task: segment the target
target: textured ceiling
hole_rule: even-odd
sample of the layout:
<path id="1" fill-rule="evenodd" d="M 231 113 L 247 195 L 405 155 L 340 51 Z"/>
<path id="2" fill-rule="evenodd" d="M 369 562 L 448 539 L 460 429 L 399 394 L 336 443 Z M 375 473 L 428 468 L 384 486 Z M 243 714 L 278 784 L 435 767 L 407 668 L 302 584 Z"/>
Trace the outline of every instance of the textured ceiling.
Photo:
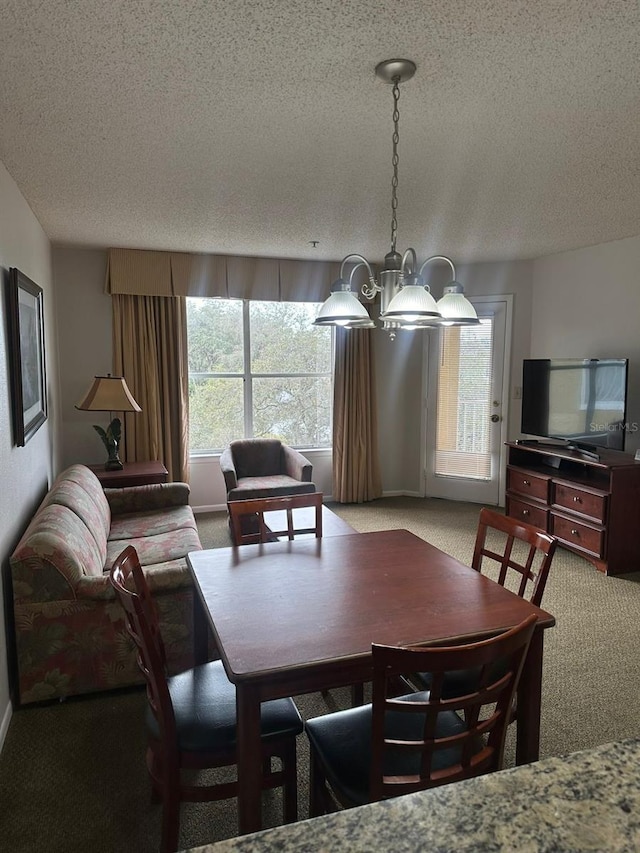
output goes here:
<path id="1" fill-rule="evenodd" d="M 0 0 L 0 157 L 54 243 L 338 259 L 353 250 L 380 261 L 390 243 L 392 90 L 373 76 L 377 62 L 397 56 L 410 58 L 419 66 L 415 78 L 401 87 L 398 250 L 414 245 L 420 256 L 443 252 L 460 261 L 529 258 L 640 233 L 640 3 L 631 0 L 270 0 Z"/>

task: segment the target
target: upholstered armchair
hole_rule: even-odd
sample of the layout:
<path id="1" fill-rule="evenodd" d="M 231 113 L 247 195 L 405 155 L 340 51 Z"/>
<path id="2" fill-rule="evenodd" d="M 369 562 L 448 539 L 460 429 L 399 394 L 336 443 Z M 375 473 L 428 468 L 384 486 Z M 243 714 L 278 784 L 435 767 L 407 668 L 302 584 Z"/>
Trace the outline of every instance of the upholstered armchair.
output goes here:
<path id="1" fill-rule="evenodd" d="M 317 490 L 312 480 L 312 465 L 309 460 L 296 450 L 284 444 L 279 439 L 246 439 L 233 441 L 221 454 L 220 465 L 225 481 L 228 502 L 258 498 L 311 493 Z"/>

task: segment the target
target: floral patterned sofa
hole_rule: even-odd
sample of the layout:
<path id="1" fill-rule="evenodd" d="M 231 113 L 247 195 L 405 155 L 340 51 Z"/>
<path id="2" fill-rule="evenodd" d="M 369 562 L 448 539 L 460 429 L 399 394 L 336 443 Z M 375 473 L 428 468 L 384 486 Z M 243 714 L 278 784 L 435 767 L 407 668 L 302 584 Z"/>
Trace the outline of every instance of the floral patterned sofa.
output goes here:
<path id="1" fill-rule="evenodd" d="M 10 558 L 14 607 L 18 679 L 21 704 L 130 685 L 141 681 L 132 643 L 127 636 L 122 612 L 109 583 L 108 571 L 117 555 L 130 543 L 137 551 L 158 605 L 170 671 L 178 671 L 192 665 L 192 584 L 185 554 L 202 548 L 189 501 L 189 486 L 183 482 L 103 490 L 96 476 L 84 465 L 73 465 L 58 476 Z"/>

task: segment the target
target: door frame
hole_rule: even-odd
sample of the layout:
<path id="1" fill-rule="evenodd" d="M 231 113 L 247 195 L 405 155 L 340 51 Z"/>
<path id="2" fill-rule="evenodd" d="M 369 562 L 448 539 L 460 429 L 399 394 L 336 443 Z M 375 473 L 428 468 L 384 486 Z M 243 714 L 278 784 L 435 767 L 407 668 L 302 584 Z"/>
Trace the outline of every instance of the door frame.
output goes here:
<path id="1" fill-rule="evenodd" d="M 506 478 L 506 465 L 507 455 L 505 443 L 508 438 L 508 426 L 510 411 L 510 384 L 512 349 L 513 301 L 513 294 L 504 294 L 473 296 L 467 294 L 466 298 L 477 308 L 478 316 L 482 316 L 482 306 L 490 303 L 501 302 L 505 303 L 505 335 L 502 378 L 500 440 L 498 482 L 498 506 L 505 506 Z M 421 497 L 429 497 L 427 489 L 427 415 L 432 390 L 429 386 L 430 381 L 429 362 L 429 340 L 426 336 L 423 345 L 422 393 L 421 422 L 420 434 L 421 438 L 420 459 L 421 483 Z"/>

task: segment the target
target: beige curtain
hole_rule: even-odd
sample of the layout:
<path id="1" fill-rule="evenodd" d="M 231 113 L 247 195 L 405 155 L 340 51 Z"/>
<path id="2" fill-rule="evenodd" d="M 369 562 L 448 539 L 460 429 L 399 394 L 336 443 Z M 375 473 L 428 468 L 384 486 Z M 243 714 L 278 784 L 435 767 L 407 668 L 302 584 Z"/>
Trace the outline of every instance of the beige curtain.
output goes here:
<path id="1" fill-rule="evenodd" d="M 335 363 L 333 429 L 333 495 L 335 500 L 344 503 L 360 503 L 378 498 L 382 494 L 378 452 L 375 383 L 371 330 L 347 330 L 336 326 L 335 333 Z"/>
<path id="2" fill-rule="evenodd" d="M 122 446 L 123 457 L 127 462 L 161 460 L 169 471 L 169 480 L 189 482 L 188 430 L 188 365 L 186 323 L 186 301 L 184 297 L 140 296 L 113 294 L 113 365 L 116 375 L 123 375 L 142 410 L 139 414 L 126 413 Z"/>

